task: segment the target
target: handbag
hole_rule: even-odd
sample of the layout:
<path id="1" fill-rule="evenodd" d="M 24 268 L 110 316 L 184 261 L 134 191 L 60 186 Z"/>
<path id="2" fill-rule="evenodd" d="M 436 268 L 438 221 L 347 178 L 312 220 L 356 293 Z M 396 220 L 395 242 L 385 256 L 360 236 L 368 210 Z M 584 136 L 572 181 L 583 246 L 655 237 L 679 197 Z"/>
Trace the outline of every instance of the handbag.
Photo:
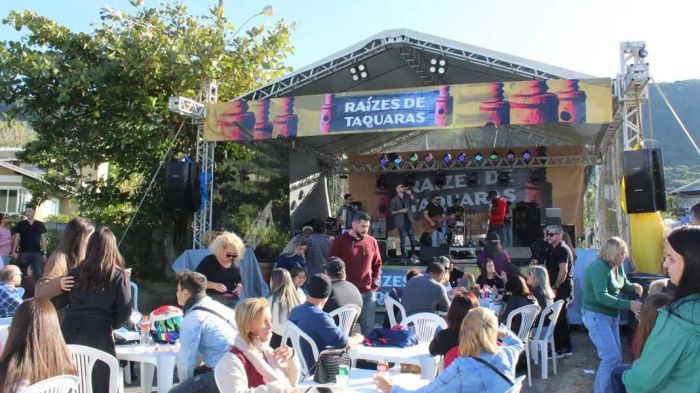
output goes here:
<path id="1" fill-rule="evenodd" d="M 499 370 L 488 362 L 478 357 L 474 357 L 472 356 L 471 358 L 480 363 L 486 366 L 497 374 L 507 382 L 508 382 L 510 386 L 513 386 L 514 384 L 513 380 L 504 374 Z"/>
<path id="2" fill-rule="evenodd" d="M 348 351 L 345 349 L 327 349 L 322 351 L 321 351 L 315 365 L 314 382 L 323 384 L 336 382 L 336 378 L 340 366 L 343 365 L 351 367 L 351 360 Z"/>

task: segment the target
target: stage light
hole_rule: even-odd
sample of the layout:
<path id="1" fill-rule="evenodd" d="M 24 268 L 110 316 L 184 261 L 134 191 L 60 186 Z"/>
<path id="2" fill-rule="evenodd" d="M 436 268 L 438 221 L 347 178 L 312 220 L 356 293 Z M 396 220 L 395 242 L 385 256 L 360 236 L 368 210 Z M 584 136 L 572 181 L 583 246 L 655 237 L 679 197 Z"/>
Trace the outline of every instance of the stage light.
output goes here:
<path id="1" fill-rule="evenodd" d="M 643 59 L 644 58 L 648 56 L 648 53 L 645 47 L 643 47 L 639 49 L 638 53 L 639 57 Z"/>
<path id="2" fill-rule="evenodd" d="M 523 160 L 527 162 L 531 160 L 532 156 L 532 154 L 529 150 L 525 150 L 522 154 L 522 156 Z"/>
<path id="3" fill-rule="evenodd" d="M 470 171 L 466 173 L 466 185 L 469 187 L 477 187 L 479 182 L 478 172 L 474 171 Z"/>
<path id="4" fill-rule="evenodd" d="M 497 160 L 499 159 L 499 155 L 498 152 L 494 151 L 492 151 L 489 156 L 490 160 Z"/>
<path id="5" fill-rule="evenodd" d="M 438 172 L 435 177 L 434 182 L 435 186 L 439 188 L 443 188 L 445 186 L 446 182 L 446 176 L 444 172 Z"/>
<path id="6" fill-rule="evenodd" d="M 446 68 L 447 64 L 446 60 L 442 58 L 438 59 L 433 57 L 430 61 L 430 65 L 429 70 L 432 73 L 444 74 L 446 72 Z"/>
<path id="7" fill-rule="evenodd" d="M 352 75 L 352 79 L 355 81 L 359 81 L 360 79 L 364 79 L 368 78 L 369 75 L 367 66 L 364 64 L 360 64 L 356 66 L 352 66 L 349 70 L 350 74 Z"/>
<path id="8" fill-rule="evenodd" d="M 389 160 L 386 154 L 384 154 L 380 156 L 379 161 L 380 165 L 384 166 L 388 164 L 389 162 Z"/>
<path id="9" fill-rule="evenodd" d="M 514 161 L 515 157 L 515 152 L 514 154 L 513 150 L 509 150 L 506 155 L 506 159 L 511 162 Z"/>
<path id="10" fill-rule="evenodd" d="M 434 158 L 432 154 L 433 153 L 429 153 L 424 156 L 424 161 L 429 162 L 431 162 Z"/>
<path id="11" fill-rule="evenodd" d="M 450 153 L 446 153 L 443 157 L 443 161 L 447 164 L 451 163 L 452 159 L 452 157 Z"/>
<path id="12" fill-rule="evenodd" d="M 481 152 L 479 152 L 474 156 L 474 160 L 478 162 L 482 161 L 484 157 L 483 156 Z"/>
<path id="13" fill-rule="evenodd" d="M 403 161 L 402 157 L 400 154 L 392 153 L 388 155 L 389 161 L 390 161 L 398 165 L 399 164 Z"/>
<path id="14" fill-rule="evenodd" d="M 508 172 L 504 171 L 499 171 L 498 174 L 497 180 L 499 185 L 504 186 L 506 186 L 510 184 L 510 175 Z"/>
<path id="15" fill-rule="evenodd" d="M 465 153 L 461 153 L 457 156 L 457 160 L 462 163 L 465 163 L 467 160 L 467 155 Z"/>
<path id="16" fill-rule="evenodd" d="M 411 162 L 415 162 L 418 161 L 419 158 L 417 153 L 413 153 L 410 157 L 411 158 L 409 158 Z"/>

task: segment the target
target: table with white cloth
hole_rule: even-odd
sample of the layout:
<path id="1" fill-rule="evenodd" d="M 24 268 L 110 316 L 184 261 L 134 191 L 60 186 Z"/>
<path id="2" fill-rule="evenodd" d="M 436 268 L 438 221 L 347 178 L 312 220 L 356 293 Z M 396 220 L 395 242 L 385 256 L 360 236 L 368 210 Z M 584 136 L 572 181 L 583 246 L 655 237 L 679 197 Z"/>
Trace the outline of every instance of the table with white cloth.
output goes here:
<path id="1" fill-rule="evenodd" d="M 481 298 L 479 302 L 480 307 L 486 308 L 492 311 L 496 314 L 497 318 L 499 316 L 501 311 L 504 306 L 504 303 L 500 301 L 493 299 L 487 299 Z"/>
<path id="2" fill-rule="evenodd" d="M 416 345 L 407 347 L 375 346 L 366 346 L 362 344 L 353 347 L 348 351 L 354 367 L 357 360 L 383 361 L 400 364 L 410 364 L 420 366 L 422 371 L 422 377 L 429 380 L 433 380 L 437 367 L 438 357 L 429 355 L 429 342 L 422 342 Z"/>
<path id="3" fill-rule="evenodd" d="M 117 359 L 131 361 L 140 363 L 141 389 L 143 393 L 150 393 L 152 390 L 154 367 L 156 368 L 157 376 L 157 391 L 160 393 L 166 393 L 172 388 L 176 358 L 179 351 L 179 345 L 162 344 L 158 345 L 130 344 L 132 345 L 115 345 Z"/>
<path id="4" fill-rule="evenodd" d="M 357 369 L 353 367 L 350 371 L 350 376 L 348 386 L 344 388 L 340 388 L 332 384 L 327 384 L 321 385 L 329 387 L 334 392 L 376 393 L 378 391 L 374 379 L 375 370 Z M 410 389 L 418 389 L 430 383 L 428 379 L 422 379 L 418 374 L 402 373 L 391 371 L 388 376 L 395 385 Z M 318 385 L 310 378 L 299 385 L 300 391 L 304 392 L 307 388 Z"/>

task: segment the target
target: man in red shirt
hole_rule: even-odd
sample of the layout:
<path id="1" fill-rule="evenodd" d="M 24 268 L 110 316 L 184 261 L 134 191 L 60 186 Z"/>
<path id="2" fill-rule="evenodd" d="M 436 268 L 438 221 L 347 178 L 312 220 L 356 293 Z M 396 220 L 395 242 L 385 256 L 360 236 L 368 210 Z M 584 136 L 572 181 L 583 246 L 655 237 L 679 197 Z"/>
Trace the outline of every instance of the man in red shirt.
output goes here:
<path id="1" fill-rule="evenodd" d="M 379 248 L 376 240 L 368 233 L 371 219 L 367 213 L 359 211 L 353 215 L 352 228 L 347 232 L 337 237 L 332 244 L 328 253 L 328 257 L 337 257 L 344 261 L 346 266 L 347 280 L 356 286 L 362 295 L 363 303 L 359 322 L 362 334 L 366 335 L 374 328 L 376 307 L 375 303 L 376 297 L 376 292 L 380 285 L 380 279 L 382 262 Z"/>
<path id="2" fill-rule="evenodd" d="M 488 232 L 496 232 L 501 240 L 504 238 L 504 230 L 507 207 L 507 200 L 498 194 L 495 190 L 488 191 L 488 198 L 491 202 L 491 206 L 489 218 L 489 225 Z"/>

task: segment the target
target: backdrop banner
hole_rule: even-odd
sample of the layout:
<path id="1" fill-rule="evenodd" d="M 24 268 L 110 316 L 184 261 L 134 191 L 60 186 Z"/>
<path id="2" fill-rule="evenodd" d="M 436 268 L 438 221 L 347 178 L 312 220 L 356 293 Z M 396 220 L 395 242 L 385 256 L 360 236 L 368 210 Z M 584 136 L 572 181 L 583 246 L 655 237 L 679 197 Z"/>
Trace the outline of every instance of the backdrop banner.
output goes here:
<path id="1" fill-rule="evenodd" d="M 267 98 L 253 101 L 239 100 L 208 105 L 204 136 L 208 141 L 228 141 L 257 140 L 281 137 L 314 136 L 362 132 L 370 133 L 424 129 L 455 129 L 505 124 L 534 125 L 550 123 L 579 123 L 600 124 L 612 121 L 612 94 L 610 78 L 579 80 L 539 80 L 450 85 L 345 93 L 333 93 L 295 97 Z"/>

